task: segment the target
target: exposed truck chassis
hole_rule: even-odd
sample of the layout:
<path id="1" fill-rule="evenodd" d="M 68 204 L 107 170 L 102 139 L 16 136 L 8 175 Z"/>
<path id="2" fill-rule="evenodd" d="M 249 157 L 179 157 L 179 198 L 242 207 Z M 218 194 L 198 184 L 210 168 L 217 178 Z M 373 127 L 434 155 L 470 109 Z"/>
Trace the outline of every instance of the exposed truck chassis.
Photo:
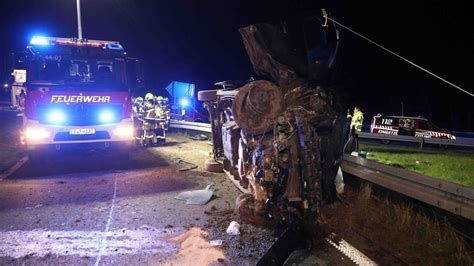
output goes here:
<path id="1" fill-rule="evenodd" d="M 213 137 L 213 152 L 215 160 L 223 160 L 223 167 L 251 193 L 255 213 L 270 218 L 277 217 L 286 223 L 294 221 L 309 223 L 316 223 L 320 216 L 320 208 L 323 203 L 334 199 L 336 195 L 334 181 L 339 165 L 342 147 L 342 126 L 335 98 L 330 85 L 330 78 L 336 56 L 339 37 L 335 25 L 326 25 L 323 18 L 316 18 L 321 39 L 317 47 L 319 56 L 310 58 L 309 53 L 302 57 L 311 60 L 309 66 L 304 66 L 306 62 L 297 55 L 298 49 L 292 45 L 286 26 L 267 23 L 248 26 L 239 30 L 256 73 L 270 80 L 254 80 L 240 83 L 233 81 L 225 84 L 224 89 L 219 90 L 199 91 L 198 97 L 209 111 Z"/>

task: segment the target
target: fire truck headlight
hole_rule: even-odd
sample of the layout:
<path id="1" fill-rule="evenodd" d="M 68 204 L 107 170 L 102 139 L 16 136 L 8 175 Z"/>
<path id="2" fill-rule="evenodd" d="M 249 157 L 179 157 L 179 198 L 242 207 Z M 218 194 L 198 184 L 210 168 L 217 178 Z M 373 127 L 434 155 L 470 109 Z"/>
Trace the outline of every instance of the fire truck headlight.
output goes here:
<path id="1" fill-rule="evenodd" d="M 25 136 L 27 140 L 38 140 L 45 139 L 50 137 L 50 132 L 45 129 L 41 128 L 29 128 L 31 127 L 27 128 L 25 132 Z"/>
<path id="2" fill-rule="evenodd" d="M 99 114 L 99 119 L 101 123 L 110 123 L 114 121 L 115 121 L 115 114 L 113 112 L 109 111 L 104 111 Z"/>
<path id="3" fill-rule="evenodd" d="M 134 135 L 134 130 L 133 126 L 118 126 L 113 132 L 116 136 L 124 138 L 128 138 L 128 137 L 132 138 Z"/>
<path id="4" fill-rule="evenodd" d="M 61 123 L 65 122 L 66 118 L 65 114 L 59 111 L 52 111 L 48 113 L 46 119 L 47 117 L 47 121 L 52 124 L 63 124 Z"/>

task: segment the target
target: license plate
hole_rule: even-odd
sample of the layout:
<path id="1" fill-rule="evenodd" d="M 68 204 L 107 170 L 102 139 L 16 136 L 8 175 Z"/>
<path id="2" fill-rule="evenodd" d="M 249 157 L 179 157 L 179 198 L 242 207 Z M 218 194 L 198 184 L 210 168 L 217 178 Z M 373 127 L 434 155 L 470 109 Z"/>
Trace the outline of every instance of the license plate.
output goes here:
<path id="1" fill-rule="evenodd" d="M 72 129 L 68 132 L 72 135 L 80 135 L 95 134 L 95 129 L 93 128 L 84 128 L 80 129 Z"/>

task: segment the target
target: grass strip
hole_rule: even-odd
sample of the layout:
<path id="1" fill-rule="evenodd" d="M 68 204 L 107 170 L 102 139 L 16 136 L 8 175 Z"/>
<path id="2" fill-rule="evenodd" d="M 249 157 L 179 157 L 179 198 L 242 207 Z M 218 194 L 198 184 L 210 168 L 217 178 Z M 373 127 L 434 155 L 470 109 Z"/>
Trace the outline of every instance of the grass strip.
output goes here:
<path id="1" fill-rule="evenodd" d="M 470 187 L 474 187 L 474 154 L 469 152 L 459 152 L 440 150 L 423 150 L 409 147 L 379 146 L 363 144 L 360 149 L 368 152 L 367 159 L 375 161 L 380 163 L 402 168 L 462 185 Z"/>

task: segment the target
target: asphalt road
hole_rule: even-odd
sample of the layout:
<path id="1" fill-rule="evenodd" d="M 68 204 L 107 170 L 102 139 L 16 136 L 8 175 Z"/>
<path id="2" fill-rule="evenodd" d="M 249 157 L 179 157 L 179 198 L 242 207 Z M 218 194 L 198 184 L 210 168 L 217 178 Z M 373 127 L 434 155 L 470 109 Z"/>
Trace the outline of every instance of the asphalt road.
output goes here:
<path id="1" fill-rule="evenodd" d="M 191 144 L 184 136 L 177 135 L 168 139 L 168 143 L 160 147 L 133 150 L 129 163 L 121 163 L 115 160 L 113 154 L 103 153 L 59 154 L 43 165 L 35 166 L 28 161 L 10 175 L 0 182 L 0 264 L 34 265 L 49 264 L 101 265 L 150 264 L 172 263 L 179 250 L 179 244 L 168 239 L 184 232 L 191 227 L 204 227 L 208 222 L 208 217 L 204 212 L 209 209 L 215 211 L 233 209 L 234 200 L 240 193 L 227 178 L 224 174 L 213 174 L 203 171 L 202 166 L 210 151 L 210 146 L 205 142 Z M 188 205 L 173 198 L 180 192 L 187 190 L 201 189 L 213 182 L 216 189 L 212 200 L 205 206 Z"/>

